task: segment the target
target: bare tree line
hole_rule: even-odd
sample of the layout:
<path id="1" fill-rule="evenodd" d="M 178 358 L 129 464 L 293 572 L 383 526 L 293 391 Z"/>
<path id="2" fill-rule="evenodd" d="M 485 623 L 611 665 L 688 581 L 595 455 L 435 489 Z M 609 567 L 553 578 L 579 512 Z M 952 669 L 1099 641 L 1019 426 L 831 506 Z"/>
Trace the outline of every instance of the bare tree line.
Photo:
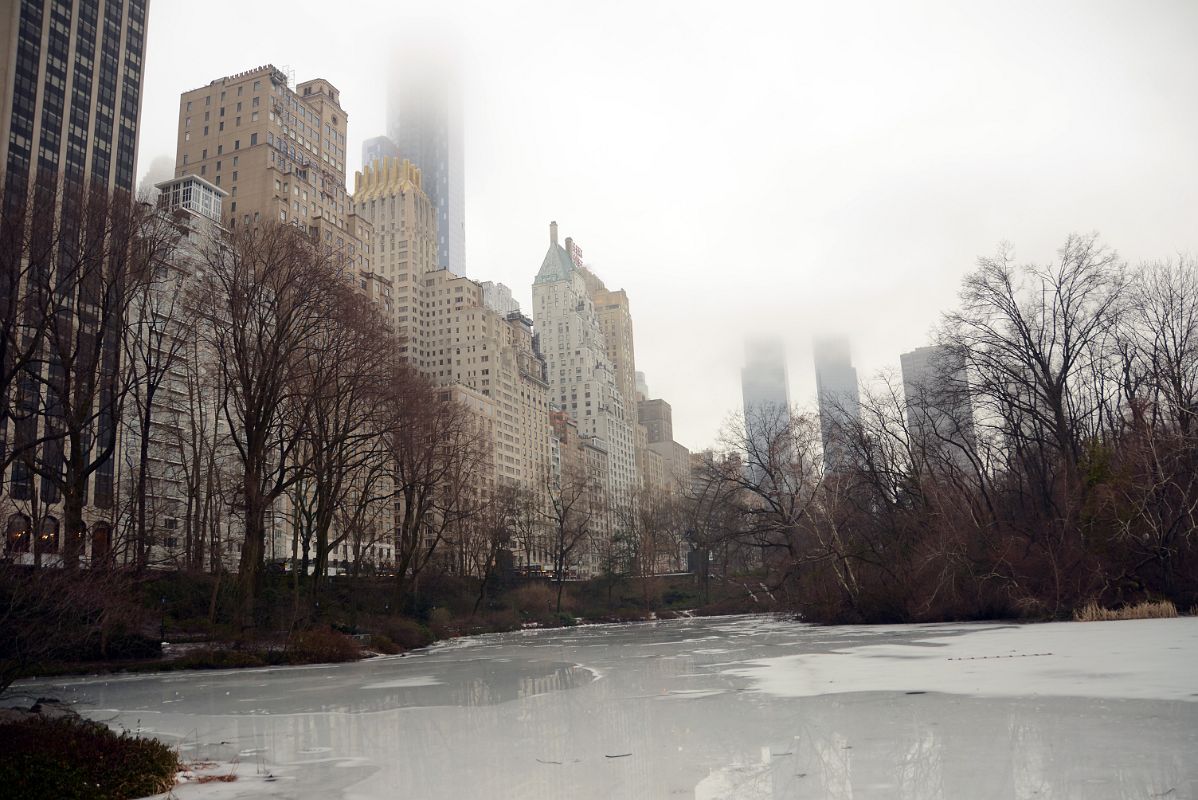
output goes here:
<path id="1" fill-rule="evenodd" d="M 292 226 L 270 225 L 224 232 L 182 211 L 167 212 L 123 196 L 42 180 L 28 202 L 8 202 L 0 232 L 3 283 L 3 502 L 8 511 L 4 557 L 17 562 L 34 552 L 33 563 L 77 568 L 89 552 L 92 567 L 161 568 L 235 572 L 243 625 L 253 625 L 275 523 L 289 523 L 291 552 L 272 554 L 294 563 L 296 592 L 314 603 L 336 553 L 353 550 L 353 570 L 387 561 L 400 594 L 433 559 L 439 546 L 492 504 L 487 444 L 470 412 L 397 358 L 396 340 L 373 305 L 355 290 L 359 275 L 354 260 Z M 40 521 L 61 514 L 62 536 L 47 541 Z"/>
<path id="2" fill-rule="evenodd" d="M 230 575 L 242 627 L 252 628 L 265 612 L 259 606 L 267 570 L 279 565 L 290 571 L 295 620 L 313 614 L 333 571 L 392 574 L 398 609 L 428 568 L 479 577 L 478 608 L 498 571 L 510 568 L 509 552 L 522 553 L 562 584 L 589 554 L 602 550 L 605 571 L 623 577 L 679 567 L 683 525 L 664 499 L 639 495 L 629 509 L 612 509 L 600 476 L 585 468 L 542 477 L 536 486 L 496 484 L 489 436 L 472 410 L 399 357 L 399 342 L 374 304 L 357 287 L 361 272 L 354 256 L 293 226 L 274 224 L 224 230 L 197 214 L 46 181 L 29 206 L 7 205 L 0 241 L 5 266 L 3 352 L 3 501 L 8 521 L 4 557 L 33 566 L 118 568 L 136 573 L 161 568 Z M 62 537 L 38 535 L 61 514 Z"/>
<path id="3" fill-rule="evenodd" d="M 725 428 L 721 453 L 708 461 L 694 494 L 697 526 L 706 540 L 761 554 L 762 563 L 793 606 L 817 620 L 891 620 L 963 618 L 1025 614 L 1062 616 L 1090 601 L 1116 604 L 1146 598 L 1166 598 L 1188 608 L 1198 600 L 1198 447 L 1194 417 L 1198 410 L 1198 264 L 1189 256 L 1141 264 L 1133 270 L 1092 235 L 1069 237 L 1051 264 L 1018 264 L 1009 246 L 980 261 L 962 283 L 959 308 L 945 314 L 935 336 L 945 362 L 927 388 L 905 392 L 892 376 L 882 375 L 862 394 L 859 413 L 839 415 L 834 445 L 847 453 L 844 466 L 827 472 L 814 455 L 821 443 L 818 420 L 797 410 L 779 409 L 732 420 Z"/>

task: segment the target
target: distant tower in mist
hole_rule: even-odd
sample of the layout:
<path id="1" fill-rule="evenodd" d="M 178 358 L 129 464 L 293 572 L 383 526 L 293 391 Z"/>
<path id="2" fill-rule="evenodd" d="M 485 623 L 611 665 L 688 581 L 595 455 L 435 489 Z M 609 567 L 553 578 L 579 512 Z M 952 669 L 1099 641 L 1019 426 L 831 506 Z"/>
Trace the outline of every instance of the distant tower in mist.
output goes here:
<path id="1" fill-rule="evenodd" d="M 972 466 L 968 454 L 972 451 L 976 440 L 965 359 L 959 351 L 943 346 L 927 346 L 905 353 L 900 356 L 908 427 L 915 448 L 930 465 L 946 461 L 962 469 L 968 469 Z"/>
<path id="2" fill-rule="evenodd" d="M 375 161 L 380 162 L 387 158 L 398 159 L 400 150 L 388 136 L 376 136 L 364 141 L 362 147 L 362 164 L 363 170 Z"/>
<path id="3" fill-rule="evenodd" d="M 775 410 L 790 410 L 790 401 L 784 343 L 777 339 L 750 340 L 745 346 L 745 365 L 742 369 L 742 392 L 744 413 L 747 419 Z"/>
<path id="4" fill-rule="evenodd" d="M 465 271 L 464 246 L 464 108 L 458 67 L 449 47 L 439 46 L 437 42 L 414 42 L 409 39 L 398 46 L 391 69 L 387 115 L 387 137 L 398 149 L 398 153 L 421 169 L 423 176 L 423 187 L 436 209 L 438 228 L 438 265 L 462 276 Z"/>
<path id="5" fill-rule="evenodd" d="M 747 474 L 754 483 L 759 482 L 766 474 L 768 469 L 775 469 L 779 454 L 771 448 L 776 444 L 787 440 L 778 438 L 789 426 L 790 412 L 790 400 L 784 343 L 777 339 L 748 340 L 745 346 L 745 365 L 742 369 L 742 390 Z M 789 456 L 783 452 L 780 457 L 789 461 Z"/>
<path id="6" fill-rule="evenodd" d="M 860 418 L 860 403 L 857 372 L 852 365 L 849 341 L 843 336 L 816 340 L 814 348 L 817 394 L 819 407 L 825 469 L 832 472 L 847 464 L 848 454 L 843 439 L 845 431 Z"/>

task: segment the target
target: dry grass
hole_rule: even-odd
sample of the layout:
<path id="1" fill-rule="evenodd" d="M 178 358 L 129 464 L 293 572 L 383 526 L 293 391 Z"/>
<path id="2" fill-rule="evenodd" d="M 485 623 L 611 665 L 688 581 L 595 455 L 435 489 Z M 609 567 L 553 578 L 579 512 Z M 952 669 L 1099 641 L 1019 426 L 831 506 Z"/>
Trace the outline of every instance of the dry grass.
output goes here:
<path id="1" fill-rule="evenodd" d="M 199 784 L 204 784 L 218 782 L 233 782 L 237 780 L 237 776 L 234 774 L 227 774 L 225 775 L 205 775 L 197 777 L 193 782 Z"/>
<path id="2" fill-rule="evenodd" d="M 1144 601 L 1138 604 L 1117 609 L 1107 609 L 1093 602 L 1075 612 L 1074 620 L 1084 622 L 1163 618 L 1172 618 L 1178 616 L 1178 611 L 1172 602 L 1166 600 L 1159 602 Z"/>

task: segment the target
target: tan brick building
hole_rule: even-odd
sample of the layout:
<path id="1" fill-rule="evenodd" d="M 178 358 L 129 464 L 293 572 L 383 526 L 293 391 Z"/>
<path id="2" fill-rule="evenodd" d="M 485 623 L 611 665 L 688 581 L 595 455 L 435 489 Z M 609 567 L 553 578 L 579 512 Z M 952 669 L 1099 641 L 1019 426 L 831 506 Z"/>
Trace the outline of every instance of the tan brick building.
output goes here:
<path id="1" fill-rule="evenodd" d="M 437 233 L 436 210 L 422 187 L 422 172 L 406 159 L 384 157 L 366 165 L 362 171 L 355 173 L 355 187 L 352 202 L 357 216 L 371 226 L 374 233 L 372 252 L 375 272 L 390 282 L 394 293 L 392 320 L 395 332 L 406 341 L 399 352 L 416 366 L 429 357 L 421 355 L 419 346 L 424 318 L 422 310 L 423 275 L 437 268 Z"/>
<path id="2" fill-rule="evenodd" d="M 354 267 L 355 273 L 370 273 L 371 229 L 367 222 L 356 217 L 352 200 L 346 189 L 345 149 L 348 114 L 340 107 L 339 92 L 329 81 L 317 78 L 290 88 L 287 74 L 270 64 L 216 80 L 181 95 L 175 175 L 198 175 L 228 193 L 222 219 L 227 228 L 276 220 L 305 230 Z"/>

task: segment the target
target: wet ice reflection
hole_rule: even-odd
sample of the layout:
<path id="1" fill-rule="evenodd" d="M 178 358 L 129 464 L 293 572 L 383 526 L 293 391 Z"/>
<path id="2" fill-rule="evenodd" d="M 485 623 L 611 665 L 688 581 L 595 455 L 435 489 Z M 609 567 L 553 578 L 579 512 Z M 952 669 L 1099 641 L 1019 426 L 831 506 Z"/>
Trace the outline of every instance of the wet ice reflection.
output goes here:
<path id="1" fill-rule="evenodd" d="M 976 626 L 835 629 L 811 628 L 769 618 L 739 618 L 512 634 L 459 642 L 412 656 L 328 667 L 71 681 L 40 689 L 88 706 L 94 716 L 156 733 L 197 757 L 241 762 L 239 782 L 218 787 L 185 787 L 181 797 L 307 797 L 696 798 L 1126 798 L 1198 796 L 1198 702 L 1076 697 L 981 697 L 959 694 L 866 691 L 793 698 L 756 690 L 750 662 L 802 654 L 852 653 L 854 648 L 911 643 L 926 648 L 1001 628 Z"/>

